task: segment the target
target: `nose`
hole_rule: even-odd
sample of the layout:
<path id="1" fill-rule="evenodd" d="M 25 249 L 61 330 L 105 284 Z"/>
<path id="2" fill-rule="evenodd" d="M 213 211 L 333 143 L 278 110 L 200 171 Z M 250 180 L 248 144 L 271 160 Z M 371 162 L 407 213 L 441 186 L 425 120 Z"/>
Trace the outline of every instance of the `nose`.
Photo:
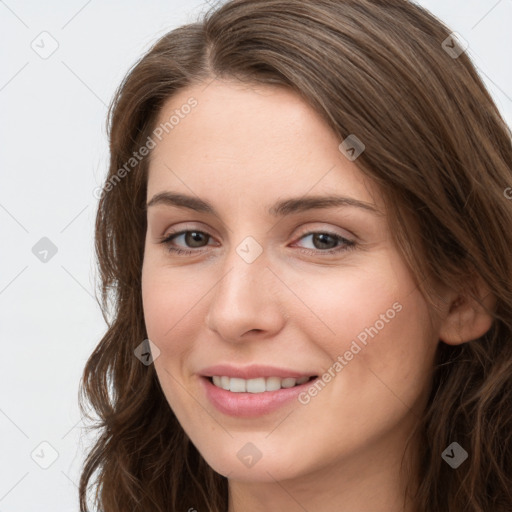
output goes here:
<path id="1" fill-rule="evenodd" d="M 283 284 L 268 267 L 268 263 L 264 251 L 255 261 L 248 263 L 233 250 L 223 268 L 223 276 L 211 292 L 209 308 L 206 317 L 206 324 L 209 329 L 217 333 L 223 340 L 235 343 L 255 339 L 265 339 L 275 336 L 283 327 L 286 319 L 283 300 Z"/>

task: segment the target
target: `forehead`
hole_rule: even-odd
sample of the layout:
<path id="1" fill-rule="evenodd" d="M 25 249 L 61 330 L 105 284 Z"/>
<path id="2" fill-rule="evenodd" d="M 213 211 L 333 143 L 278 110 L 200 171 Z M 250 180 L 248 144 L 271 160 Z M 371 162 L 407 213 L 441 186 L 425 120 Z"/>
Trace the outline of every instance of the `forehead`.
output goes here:
<path id="1" fill-rule="evenodd" d="M 281 196 L 325 192 L 351 193 L 368 202 L 376 202 L 371 184 L 354 163 L 348 160 L 338 148 L 341 141 L 320 116 L 294 92 L 283 87 L 242 84 L 215 80 L 209 84 L 200 84 L 183 89 L 165 103 L 158 117 L 156 128 L 163 127 L 161 138 L 152 151 L 148 184 L 148 197 L 166 188 L 176 187 L 183 191 L 225 196 L 230 192 L 249 198 L 253 196 L 259 201 L 275 191 Z"/>
<path id="2" fill-rule="evenodd" d="M 193 137 L 188 145 L 215 146 L 218 151 L 229 156 L 249 155 L 252 159 L 257 157 L 256 150 L 265 150 L 265 154 L 273 154 L 287 149 L 297 153 L 300 145 L 305 148 L 323 142 L 326 146 L 336 142 L 336 138 L 324 124 L 317 113 L 294 92 L 284 87 L 247 84 L 214 80 L 210 83 L 191 86 L 180 91 L 166 102 L 160 112 L 157 124 L 162 126 L 174 116 L 174 124 L 164 138 L 172 145 L 173 140 L 178 144 L 186 138 Z M 196 105 L 187 115 L 180 112 L 189 110 L 186 106 L 191 99 L 195 100 Z M 165 149 L 166 143 L 159 148 Z M 158 147 L 153 153 L 159 153 Z M 176 120 L 176 114 L 181 118 Z"/>

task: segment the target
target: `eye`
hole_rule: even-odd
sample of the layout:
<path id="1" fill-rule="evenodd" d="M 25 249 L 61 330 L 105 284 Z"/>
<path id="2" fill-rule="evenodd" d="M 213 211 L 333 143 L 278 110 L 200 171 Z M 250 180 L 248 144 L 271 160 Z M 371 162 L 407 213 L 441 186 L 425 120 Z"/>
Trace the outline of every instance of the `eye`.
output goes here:
<path id="1" fill-rule="evenodd" d="M 170 234 L 162 239 L 159 243 L 164 244 L 171 253 L 183 255 L 189 255 L 201 253 L 201 249 L 208 246 L 208 242 L 212 237 L 208 233 L 197 230 L 183 230 L 178 232 Z M 345 238 L 338 234 L 322 231 L 304 233 L 298 240 L 302 240 L 310 237 L 314 248 L 300 248 L 300 251 L 312 255 L 330 255 L 336 253 L 340 253 L 355 247 L 356 242 Z M 175 245 L 175 242 L 181 239 L 189 249 L 184 249 Z"/>
<path id="2" fill-rule="evenodd" d="M 160 243 L 164 244 L 170 252 L 178 254 L 192 254 L 199 251 L 182 249 L 173 245 L 173 242 L 181 238 L 185 243 L 185 244 L 193 249 L 199 249 L 208 245 L 207 243 L 211 236 L 204 232 L 197 230 L 183 230 L 176 233 L 172 233 L 160 241 Z M 205 240 L 206 244 L 204 244 Z"/>
<path id="3" fill-rule="evenodd" d="M 306 248 L 302 248 L 302 252 L 315 255 L 328 253 L 327 254 L 339 253 L 355 247 L 356 242 L 347 239 L 338 234 L 321 231 L 307 233 L 301 236 L 299 240 L 303 240 L 309 237 L 313 245 L 313 249 Z"/>

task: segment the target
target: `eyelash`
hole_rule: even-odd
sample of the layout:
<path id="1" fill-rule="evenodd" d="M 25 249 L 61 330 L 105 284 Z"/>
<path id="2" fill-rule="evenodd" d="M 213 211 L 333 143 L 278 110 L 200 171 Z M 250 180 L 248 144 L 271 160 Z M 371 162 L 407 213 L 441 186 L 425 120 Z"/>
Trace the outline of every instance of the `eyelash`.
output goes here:
<path id="1" fill-rule="evenodd" d="M 320 254 L 325 255 L 331 255 L 341 253 L 355 248 L 356 242 L 347 239 L 337 234 L 326 231 L 311 231 L 300 235 L 299 240 L 307 236 L 318 234 L 323 234 L 328 235 L 344 245 L 326 250 L 299 248 L 300 251 L 306 254 L 312 255 L 316 255 Z M 199 233 L 208 237 L 213 238 L 208 233 L 198 230 L 184 230 L 170 234 L 159 241 L 159 243 L 163 244 L 169 252 L 179 255 L 189 255 L 201 253 L 202 248 L 194 250 L 194 249 L 187 250 L 172 246 L 171 244 L 172 240 L 180 235 L 192 232 Z"/>

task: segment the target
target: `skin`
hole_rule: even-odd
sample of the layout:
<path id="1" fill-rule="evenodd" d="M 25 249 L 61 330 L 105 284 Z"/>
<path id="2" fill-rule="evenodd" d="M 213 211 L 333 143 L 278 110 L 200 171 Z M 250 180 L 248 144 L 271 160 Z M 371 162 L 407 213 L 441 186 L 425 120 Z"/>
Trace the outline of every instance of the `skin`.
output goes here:
<path id="1" fill-rule="evenodd" d="M 161 352 L 154 365 L 167 401 L 189 437 L 212 468 L 228 478 L 230 495 L 229 512 L 290 511 L 415 511 L 410 501 L 403 506 L 405 477 L 398 472 L 407 439 L 426 402 L 436 346 L 440 341 L 456 344 L 477 337 L 488 329 L 492 320 L 453 291 L 438 286 L 441 314 L 432 317 L 411 273 L 392 240 L 379 188 L 337 149 L 341 141 L 315 112 L 290 90 L 271 86 L 252 86 L 219 80 L 186 88 L 167 101 L 157 123 L 164 122 L 193 95 L 199 104 L 153 148 L 149 170 L 147 200 L 163 190 L 186 194 L 211 202 L 219 215 L 162 204 L 149 207 L 142 280 L 143 305 L 148 336 Z M 401 308 L 306 406 L 296 401 L 269 414 L 249 419 L 223 415 L 207 400 L 197 373 L 209 365 L 225 363 L 241 366 L 257 363 L 295 369 L 313 375 L 323 375 L 361 332 L 373 325 L 397 302 Z M 298 212 L 278 218 L 267 213 L 270 206 L 281 199 L 335 193 L 374 205 L 378 214 L 351 205 Z M 171 245 L 196 252 L 191 255 L 173 254 L 159 241 L 167 234 L 185 229 L 207 233 L 195 243 L 179 235 Z M 308 233 L 329 232 L 356 242 L 355 247 L 327 256 L 325 250 L 344 245 L 329 238 L 324 245 Z M 248 264 L 235 250 L 248 235 L 254 238 L 263 250 L 260 256 Z M 260 460 L 250 468 L 241 463 L 236 454 L 249 441 L 263 454 Z M 415 484 L 414 443 L 407 477 Z"/>

